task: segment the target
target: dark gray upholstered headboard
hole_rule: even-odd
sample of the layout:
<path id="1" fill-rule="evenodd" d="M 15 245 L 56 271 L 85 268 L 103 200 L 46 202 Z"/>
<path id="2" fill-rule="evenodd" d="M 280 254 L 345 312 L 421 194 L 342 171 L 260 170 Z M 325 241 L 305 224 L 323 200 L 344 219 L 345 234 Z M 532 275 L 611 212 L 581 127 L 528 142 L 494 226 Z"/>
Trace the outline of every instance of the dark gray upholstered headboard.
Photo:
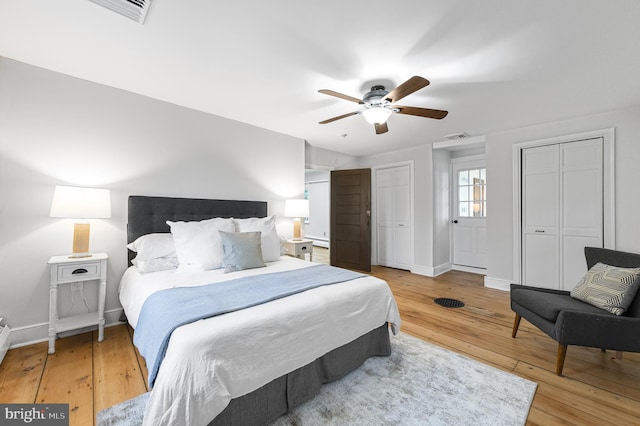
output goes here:
<path id="1" fill-rule="evenodd" d="M 165 233 L 171 231 L 166 221 L 197 221 L 215 217 L 236 218 L 267 217 L 267 203 L 262 201 L 241 201 L 181 198 L 136 196 L 129 196 L 128 207 L 127 243 L 131 242 L 143 235 L 151 233 Z M 129 266 L 135 253 L 128 251 Z"/>

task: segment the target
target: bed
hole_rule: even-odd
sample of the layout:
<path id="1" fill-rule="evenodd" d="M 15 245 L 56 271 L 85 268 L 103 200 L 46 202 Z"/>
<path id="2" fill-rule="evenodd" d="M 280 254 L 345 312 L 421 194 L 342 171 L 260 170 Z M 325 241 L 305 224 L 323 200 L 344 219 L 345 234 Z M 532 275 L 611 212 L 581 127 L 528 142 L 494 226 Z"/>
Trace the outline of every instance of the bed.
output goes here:
<path id="1" fill-rule="evenodd" d="M 391 292 L 383 280 L 366 275 L 329 285 L 324 285 L 243 309 L 192 322 L 176 328 L 169 340 L 164 359 L 157 370 L 145 415 L 145 424 L 227 425 L 231 424 L 254 425 L 268 424 L 290 409 L 313 397 L 323 383 L 336 380 L 358 367 L 370 356 L 388 356 L 391 351 L 389 328 L 396 334 L 400 326 L 399 314 Z M 229 284 L 229 280 L 252 281 L 271 275 L 282 273 L 314 275 L 315 268 L 324 266 L 287 256 L 278 256 L 277 260 L 265 262 L 265 267 L 227 272 L 223 269 L 196 271 L 167 268 L 155 272 L 141 273 L 140 261 L 126 271 L 120 283 L 120 298 L 128 321 L 134 329 L 134 340 L 142 331 L 140 316 L 146 301 L 161 290 L 178 288 L 187 293 L 185 288 Z M 131 196 L 128 203 L 127 239 L 130 244 L 145 235 L 168 234 L 171 229 L 166 222 L 195 222 L 215 218 L 233 218 L 238 219 L 267 218 L 267 202 Z M 128 251 L 130 265 L 137 253 Z"/>

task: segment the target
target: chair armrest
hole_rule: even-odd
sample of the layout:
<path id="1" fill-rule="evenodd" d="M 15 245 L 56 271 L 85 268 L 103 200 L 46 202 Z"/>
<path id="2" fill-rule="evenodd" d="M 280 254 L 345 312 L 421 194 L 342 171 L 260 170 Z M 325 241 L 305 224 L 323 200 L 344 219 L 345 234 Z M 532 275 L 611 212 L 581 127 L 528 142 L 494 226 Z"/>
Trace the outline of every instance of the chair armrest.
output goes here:
<path id="1" fill-rule="evenodd" d="M 573 311 L 561 311 L 555 324 L 557 341 L 565 345 L 575 345 L 634 352 L 640 352 L 640 318 L 620 316 L 606 313 L 598 314 Z"/>

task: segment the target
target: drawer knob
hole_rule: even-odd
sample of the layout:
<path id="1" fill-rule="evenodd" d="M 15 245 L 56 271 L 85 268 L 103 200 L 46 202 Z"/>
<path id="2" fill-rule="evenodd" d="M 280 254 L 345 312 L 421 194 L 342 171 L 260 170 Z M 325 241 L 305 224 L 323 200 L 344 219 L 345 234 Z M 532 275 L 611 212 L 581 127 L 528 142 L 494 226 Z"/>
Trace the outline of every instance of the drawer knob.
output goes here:
<path id="1" fill-rule="evenodd" d="M 88 272 L 87 269 L 82 268 L 78 268 L 73 271 L 72 274 L 83 274 Z"/>

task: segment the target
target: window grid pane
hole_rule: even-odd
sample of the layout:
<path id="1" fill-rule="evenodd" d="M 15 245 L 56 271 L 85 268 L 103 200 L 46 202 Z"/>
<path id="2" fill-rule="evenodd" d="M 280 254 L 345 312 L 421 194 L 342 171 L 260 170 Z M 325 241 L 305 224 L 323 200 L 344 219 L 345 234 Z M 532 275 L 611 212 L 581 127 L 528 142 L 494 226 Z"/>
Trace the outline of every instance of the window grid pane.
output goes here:
<path id="1" fill-rule="evenodd" d="M 458 170 L 458 217 L 486 217 L 486 168 L 480 168 L 476 169 Z"/>

